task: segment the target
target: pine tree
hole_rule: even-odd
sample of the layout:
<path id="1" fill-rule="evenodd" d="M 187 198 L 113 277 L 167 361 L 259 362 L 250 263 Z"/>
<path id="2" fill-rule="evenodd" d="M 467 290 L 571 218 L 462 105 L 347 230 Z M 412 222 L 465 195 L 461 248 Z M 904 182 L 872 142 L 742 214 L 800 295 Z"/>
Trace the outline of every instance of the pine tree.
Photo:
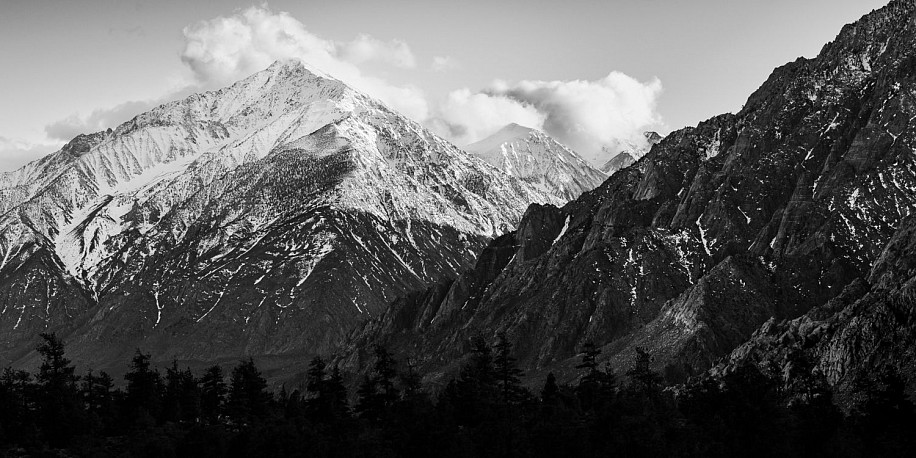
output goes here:
<path id="1" fill-rule="evenodd" d="M 232 371 L 227 407 L 228 415 L 239 423 L 249 423 L 263 419 L 267 416 L 272 396 L 267 390 L 267 383 L 254 363 L 252 358 L 240 362 Z"/>
<path id="2" fill-rule="evenodd" d="M 331 424 L 345 418 L 349 415 L 349 408 L 347 402 L 347 391 L 343 381 L 343 377 L 337 365 L 328 373 L 327 364 L 321 357 L 317 356 L 311 360 L 307 374 L 306 390 L 307 394 L 306 410 L 314 421 L 325 424 Z"/>
<path id="3" fill-rule="evenodd" d="M 377 383 L 374 377 L 366 374 L 357 389 L 357 402 L 355 406 L 355 412 L 362 418 L 374 421 L 379 419 L 379 414 L 381 410 L 381 399 L 377 392 Z"/>
<path id="4" fill-rule="evenodd" d="M 554 404 L 559 399 L 559 387 L 556 382 L 556 378 L 553 372 L 549 372 L 547 376 L 545 383 L 541 391 L 540 397 L 543 404 L 548 405 Z"/>
<path id="5" fill-rule="evenodd" d="M 173 360 L 172 366 L 167 368 L 164 395 L 164 419 L 170 421 L 186 421 L 191 422 L 196 421 L 200 414 L 200 392 L 197 382 L 189 368 L 183 370 L 179 369 L 177 362 Z"/>
<path id="6" fill-rule="evenodd" d="M 306 388 L 308 392 L 313 394 L 315 398 L 318 397 L 322 391 L 327 374 L 326 369 L 327 363 L 319 356 L 315 356 L 309 364 L 307 372 L 307 381 Z"/>
<path id="7" fill-rule="evenodd" d="M 517 366 L 517 360 L 511 355 L 512 345 L 505 334 L 501 332 L 498 336 L 497 344 L 495 346 L 496 353 L 493 363 L 502 402 L 507 405 L 519 401 L 524 390 L 520 382 L 520 377 L 524 374 Z"/>
<path id="8" fill-rule="evenodd" d="M 395 384 L 398 374 L 396 361 L 391 353 L 380 345 L 375 346 L 376 361 L 373 367 L 373 375 L 375 379 L 381 406 L 384 408 L 388 408 L 396 402 L 400 396 L 400 392 Z"/>
<path id="9" fill-rule="evenodd" d="M 650 354 L 644 349 L 636 346 L 634 363 L 631 369 L 627 371 L 627 375 L 630 379 L 631 389 L 647 398 L 654 398 L 661 392 L 661 376 L 651 368 L 652 358 Z"/>
<path id="10" fill-rule="evenodd" d="M 325 386 L 326 395 L 329 400 L 330 410 L 336 419 L 342 418 L 349 415 L 349 409 L 347 401 L 348 393 L 344 383 L 343 376 L 338 366 L 336 364 L 333 368 Z"/>
<path id="11" fill-rule="evenodd" d="M 86 423 L 78 388 L 79 377 L 75 376 L 75 368 L 65 356 L 64 344 L 56 335 L 43 333 L 39 335 L 43 340 L 37 349 L 43 360 L 37 377 L 38 387 L 38 407 L 42 429 L 49 443 L 55 447 L 63 447 L 69 444 L 73 437 L 85 431 Z"/>
<path id="12" fill-rule="evenodd" d="M 602 350 L 589 341 L 583 345 L 581 361 L 576 367 L 585 371 L 576 387 L 576 394 L 584 411 L 595 412 L 605 409 L 614 397 L 615 387 L 615 377 L 609 368 L 601 369 L 597 360 Z"/>
<path id="13" fill-rule="evenodd" d="M 7 367 L 0 376 L 0 444 L 7 442 L 17 444 L 27 444 L 38 440 L 38 433 L 33 412 L 35 393 L 36 387 L 29 372 L 21 370 L 17 370 Z"/>
<path id="14" fill-rule="evenodd" d="M 93 371 L 89 370 L 86 376 L 83 377 L 80 390 L 85 408 L 88 414 L 92 417 L 92 421 L 98 429 L 110 432 L 115 420 L 115 409 L 114 386 L 113 379 L 106 372 L 102 371 L 95 375 Z"/>
<path id="15" fill-rule="evenodd" d="M 405 370 L 400 373 L 399 377 L 401 386 L 403 390 L 402 398 L 406 400 L 420 398 L 425 398 L 427 394 L 423 391 L 422 382 L 422 378 L 415 366 L 412 362 L 408 361 L 405 366 L 406 366 Z"/>
<path id="16" fill-rule="evenodd" d="M 457 379 L 449 383 L 440 398 L 441 410 L 451 409 L 449 414 L 454 415 L 459 425 L 468 426 L 475 426 L 496 417 L 497 409 L 501 399 L 501 393 L 497 384 L 497 377 L 491 348 L 481 336 L 475 336 L 471 341 L 471 356 L 461 368 Z"/>
<path id="17" fill-rule="evenodd" d="M 365 376 L 358 389 L 358 403 L 355 410 L 360 413 L 361 417 L 372 420 L 378 420 L 400 399 L 400 390 L 396 387 L 397 371 L 397 363 L 391 354 L 383 347 L 379 345 L 374 348 L 375 358 L 372 373 Z"/>
<path id="18" fill-rule="evenodd" d="M 223 413 L 223 408 L 228 390 L 221 367 L 217 364 L 208 368 L 199 383 L 200 387 L 200 400 L 201 416 L 211 423 L 215 423 Z"/>
<path id="19" fill-rule="evenodd" d="M 160 418 L 162 405 L 162 385 L 160 373 L 152 369 L 149 354 L 145 354 L 138 348 L 131 362 L 129 371 L 123 376 L 127 382 L 125 398 L 125 404 L 129 414 L 129 420 L 133 423 L 140 426 L 148 425 Z"/>

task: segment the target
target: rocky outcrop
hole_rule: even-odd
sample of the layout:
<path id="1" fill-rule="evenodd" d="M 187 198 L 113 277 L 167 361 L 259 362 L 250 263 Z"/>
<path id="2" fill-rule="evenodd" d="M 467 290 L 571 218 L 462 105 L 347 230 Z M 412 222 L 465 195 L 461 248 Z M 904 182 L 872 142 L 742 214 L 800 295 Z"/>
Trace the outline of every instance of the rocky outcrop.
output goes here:
<path id="1" fill-rule="evenodd" d="M 535 371 L 566 368 L 587 340 L 604 346 L 604 357 L 622 371 L 637 345 L 655 354 L 658 367 L 686 363 L 685 373 L 701 373 L 770 323 L 796 319 L 819 307 L 850 299 L 857 278 L 868 278 L 903 220 L 916 208 L 916 38 L 916 4 L 898 0 L 849 26 L 814 59 L 800 59 L 777 69 L 736 115 L 724 115 L 668 135 L 637 163 L 614 174 L 601 186 L 560 209 L 569 225 L 540 256 L 515 256 L 494 279 L 472 269 L 453 284 L 487 284 L 466 303 L 450 301 L 464 297 L 449 293 L 437 310 L 456 310 L 451 316 L 439 315 L 424 329 L 400 329 L 401 336 L 413 333 L 411 347 L 400 347 L 384 333 L 356 335 L 354 342 L 380 342 L 425 363 L 427 370 L 440 371 L 460 353 L 469 334 L 506 332 L 514 341 L 524 368 Z M 357 358 L 347 357 L 352 367 L 360 367 Z"/>
<path id="2" fill-rule="evenodd" d="M 806 360 L 808 375 L 815 377 L 820 374 L 832 385 L 837 387 L 842 401 L 847 405 L 854 404 L 856 391 L 864 387 L 872 376 L 885 366 L 893 366 L 909 383 L 910 392 L 916 389 L 916 290 L 916 217 L 904 222 L 885 249 L 866 280 L 856 279 L 839 296 L 793 320 L 771 319 L 710 372 L 718 376 L 746 364 L 754 364 L 790 385 L 793 381 L 787 375 L 798 371 L 792 366 Z"/>

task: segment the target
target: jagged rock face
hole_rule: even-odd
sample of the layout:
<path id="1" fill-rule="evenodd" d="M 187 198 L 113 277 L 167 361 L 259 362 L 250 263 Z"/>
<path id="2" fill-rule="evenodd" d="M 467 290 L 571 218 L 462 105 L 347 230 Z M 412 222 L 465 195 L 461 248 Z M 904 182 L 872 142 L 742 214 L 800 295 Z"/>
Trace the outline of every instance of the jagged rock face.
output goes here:
<path id="1" fill-rule="evenodd" d="M 379 342 L 425 361 L 429 371 L 448 371 L 446 362 L 462 352 L 462 342 L 472 333 L 506 332 L 516 343 L 522 365 L 531 370 L 571 368 L 571 360 L 585 340 L 604 345 L 604 356 L 623 371 L 637 344 L 657 355 L 656 365 L 685 362 L 687 373 L 703 371 L 750 337 L 755 330 L 773 317 L 777 320 L 795 318 L 839 295 L 856 278 L 865 278 L 903 220 L 916 206 L 916 6 L 912 0 L 895 2 L 849 26 L 813 60 L 800 59 L 776 70 L 737 115 L 724 115 L 667 136 L 634 165 L 615 173 L 600 187 L 567 204 L 537 226 L 550 247 L 510 259 L 493 280 L 492 264 L 484 274 L 475 269 L 459 278 L 441 303 L 420 312 L 431 318 L 410 331 L 401 328 L 397 337 L 369 326 L 353 342 Z M 539 210 L 526 214 L 519 226 L 531 225 Z M 345 360 L 358 368 L 360 358 L 351 354 Z"/>
<path id="2" fill-rule="evenodd" d="M 793 382 L 787 377 L 798 360 L 809 361 L 811 372 L 820 371 L 829 383 L 839 388 L 839 397 L 845 405 L 854 405 L 856 393 L 879 368 L 892 365 L 909 381 L 911 393 L 916 387 L 916 281 L 916 218 L 910 216 L 892 238 L 866 280 L 856 280 L 834 299 L 793 320 L 770 320 L 710 372 L 713 376 L 727 373 L 744 364 L 754 364 L 780 378 L 788 385 Z"/>
<path id="3" fill-rule="evenodd" d="M 596 188 L 606 177 L 590 165 L 576 153 L 542 132 L 513 123 L 504 127 L 489 137 L 465 147 L 464 149 L 500 169 L 531 184 L 545 193 L 562 197 L 567 201 L 577 198 L 584 192 Z"/>
<path id="4" fill-rule="evenodd" d="M 23 363 L 24 349 L 32 349 L 37 331 L 54 330 L 63 335 L 75 360 L 102 369 L 109 363 L 123 366 L 126 355 L 138 346 L 162 359 L 209 361 L 251 355 L 306 355 L 329 351 L 356 324 L 382 311 L 397 296 L 464 271 L 489 239 L 513 228 L 530 202 L 565 202 L 489 166 L 341 82 L 309 71 L 297 62 L 281 62 L 230 87 L 163 105 L 110 131 L 77 137 L 59 152 L 0 177 L 0 326 L 3 343 L 0 364 Z"/>

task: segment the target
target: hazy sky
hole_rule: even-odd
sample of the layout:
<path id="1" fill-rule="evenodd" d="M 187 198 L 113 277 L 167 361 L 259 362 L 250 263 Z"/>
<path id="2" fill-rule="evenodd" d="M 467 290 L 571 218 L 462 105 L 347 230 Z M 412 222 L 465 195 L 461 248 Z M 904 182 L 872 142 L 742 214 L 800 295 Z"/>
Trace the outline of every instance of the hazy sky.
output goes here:
<path id="1" fill-rule="evenodd" d="M 278 57 L 299 57 L 379 98 L 460 144 L 481 138 L 508 121 L 533 124 L 584 150 L 649 127 L 667 132 L 727 111 L 736 111 L 774 68 L 800 56 L 812 57 L 848 23 L 885 4 L 886 0 L 587 0 L 439 1 L 274 0 L 266 4 L 229 0 L 190 2 L 183 0 L 0 0 L 0 170 L 9 170 L 41 154 L 55 150 L 76 133 L 115 126 L 154 104 L 191 91 L 215 87 L 242 77 Z"/>

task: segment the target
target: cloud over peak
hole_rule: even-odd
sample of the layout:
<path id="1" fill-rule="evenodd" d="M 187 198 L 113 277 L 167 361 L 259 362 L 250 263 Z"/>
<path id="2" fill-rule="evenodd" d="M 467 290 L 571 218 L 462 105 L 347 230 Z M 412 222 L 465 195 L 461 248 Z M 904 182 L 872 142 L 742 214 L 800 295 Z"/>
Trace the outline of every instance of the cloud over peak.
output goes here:
<path id="1" fill-rule="evenodd" d="M 180 57 L 193 73 L 196 80 L 204 87 L 213 88 L 227 85 L 265 68 L 276 60 L 293 58 L 301 60 L 381 100 L 396 109 L 415 119 L 425 119 L 428 115 L 428 107 L 422 91 L 411 85 L 397 85 L 366 73 L 360 66 L 369 63 L 379 63 L 404 68 L 416 68 L 416 59 L 408 45 L 400 40 L 383 41 L 365 34 L 360 34 L 350 42 L 338 42 L 322 38 L 308 31 L 304 24 L 286 12 L 275 12 L 264 6 L 253 6 L 229 16 L 200 21 L 184 28 L 185 45 Z"/>
<path id="2" fill-rule="evenodd" d="M 476 93 L 466 89 L 451 92 L 437 110 L 437 118 L 430 123 L 437 132 L 461 144 L 475 142 L 491 134 L 508 123 L 515 123 L 543 130 L 574 149 L 594 164 L 599 165 L 621 150 L 620 146 L 629 143 L 640 145 L 646 142 L 642 133 L 647 130 L 658 129 L 664 125 L 656 109 L 658 98 L 663 90 L 659 79 L 641 82 L 620 72 L 612 72 L 599 80 L 546 81 L 526 80 L 511 84 L 497 80 L 489 87 Z"/>
<path id="3" fill-rule="evenodd" d="M 193 23 L 183 29 L 184 44 L 179 56 L 191 74 L 179 88 L 152 100 L 127 102 L 111 108 L 96 110 L 87 115 L 73 115 L 45 126 L 48 138 L 67 141 L 77 135 L 113 127 L 156 105 L 192 93 L 226 86 L 266 68 L 276 60 L 297 59 L 370 95 L 459 145 L 471 143 L 490 135 L 511 122 L 543 130 L 573 148 L 594 164 L 600 165 L 619 150 L 619 144 L 646 142 L 641 132 L 663 128 L 656 106 L 663 87 L 658 79 L 642 82 L 620 72 L 612 72 L 598 80 L 523 80 L 512 83 L 497 81 L 482 90 L 457 89 L 432 102 L 417 85 L 392 82 L 380 76 L 386 66 L 417 71 L 408 74 L 419 78 L 456 68 L 458 63 L 453 57 L 440 55 L 431 57 L 429 70 L 418 71 L 418 60 L 407 43 L 400 40 L 382 40 L 366 34 L 358 34 L 351 41 L 336 41 L 323 38 L 309 31 L 302 22 L 286 12 L 275 12 L 265 5 L 249 7 L 231 14 Z"/>
<path id="4" fill-rule="evenodd" d="M 592 81 L 579 80 L 565 81 L 522 81 L 511 85 L 503 82 L 494 83 L 485 93 L 494 97 L 504 97 L 531 106 L 544 115 L 544 130 L 581 153 L 594 163 L 608 159 L 601 149 L 625 141 L 638 144 L 646 141 L 642 134 L 645 130 L 658 129 L 662 124 L 661 116 L 656 111 L 657 101 L 662 92 L 662 84 L 657 78 L 647 82 L 641 82 L 620 72 L 612 72 L 605 77 Z"/>

